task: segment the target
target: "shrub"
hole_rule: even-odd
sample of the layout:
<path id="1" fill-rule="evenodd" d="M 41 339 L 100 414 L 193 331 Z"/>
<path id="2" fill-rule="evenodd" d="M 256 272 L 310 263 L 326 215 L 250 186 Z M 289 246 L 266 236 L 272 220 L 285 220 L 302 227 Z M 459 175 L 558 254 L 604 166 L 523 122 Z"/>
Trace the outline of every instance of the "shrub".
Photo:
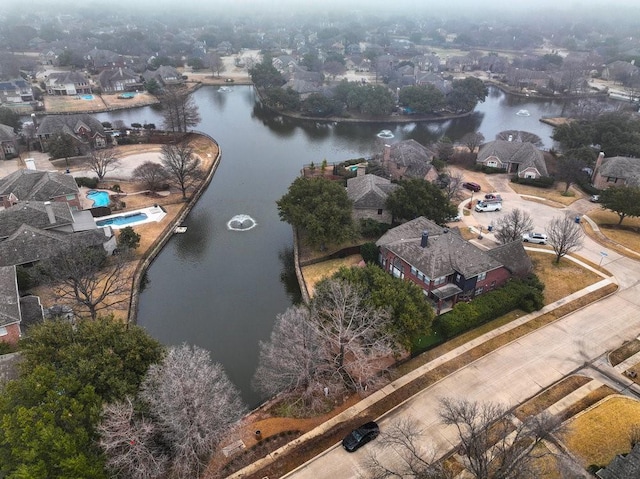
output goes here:
<path id="1" fill-rule="evenodd" d="M 138 248 L 140 241 L 140 235 L 134 231 L 131 226 L 127 226 L 120 231 L 117 242 L 118 246 L 121 247 L 132 250 Z"/>
<path id="2" fill-rule="evenodd" d="M 86 187 L 91 189 L 96 188 L 98 184 L 98 179 L 96 178 L 82 177 L 77 177 L 75 178 L 76 184 L 80 187 Z"/>
<path id="3" fill-rule="evenodd" d="M 360 249 L 361 256 L 366 263 L 370 263 L 374 264 L 378 262 L 379 248 L 372 242 L 367 242 L 362 245 Z"/>
<path id="4" fill-rule="evenodd" d="M 384 234 L 389 228 L 390 230 L 391 225 L 384 223 L 382 223 L 370 218 L 365 219 L 361 219 L 359 223 L 360 231 L 361 235 L 367 238 L 378 238 Z"/>
<path id="5" fill-rule="evenodd" d="M 112 191 L 119 193 L 121 192 L 121 188 L 119 184 L 114 184 L 111 188 Z"/>
<path id="6" fill-rule="evenodd" d="M 434 168 L 438 171 L 442 171 L 447 165 L 448 164 L 444 161 L 440 159 L 434 158 L 431 163 Z"/>
<path id="7" fill-rule="evenodd" d="M 30 289 L 38 285 L 37 274 L 33 274 L 33 268 L 26 268 L 20 265 L 16 267 L 16 275 L 17 279 L 18 287 L 20 291 L 25 291 Z"/>
<path id="8" fill-rule="evenodd" d="M 506 169 L 487 166 L 479 163 L 474 164 L 474 170 L 484 172 L 482 173 L 489 174 L 501 174 L 506 173 Z"/>
<path id="9" fill-rule="evenodd" d="M 528 313 L 541 309 L 544 304 L 542 292 L 545 287 L 534 274 L 525 279 L 513 279 L 501 288 L 484 294 L 474 299 L 472 303 L 459 303 L 454 306 L 453 310 L 438 317 L 435 322 L 437 328 L 445 337 L 451 337 L 478 326 L 516 309 L 520 309 Z"/>
<path id="10" fill-rule="evenodd" d="M 131 126 L 133 128 L 142 128 L 142 124 L 138 123 L 132 123 Z"/>
<path id="11" fill-rule="evenodd" d="M 549 188 L 553 186 L 556 180 L 552 177 L 530 178 L 522 178 L 515 176 L 511 180 L 512 183 L 527 185 L 544 188 Z"/>

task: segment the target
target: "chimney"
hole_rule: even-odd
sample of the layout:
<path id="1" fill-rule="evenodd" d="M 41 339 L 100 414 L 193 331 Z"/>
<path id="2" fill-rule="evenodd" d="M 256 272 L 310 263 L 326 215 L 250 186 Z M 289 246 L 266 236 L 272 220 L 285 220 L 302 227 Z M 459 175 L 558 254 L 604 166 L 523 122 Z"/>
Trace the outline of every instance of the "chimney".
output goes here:
<path id="1" fill-rule="evenodd" d="M 32 113 L 30 116 L 33 124 L 34 126 L 34 133 L 37 128 L 38 128 L 37 117 L 35 113 Z"/>
<path id="2" fill-rule="evenodd" d="M 48 201 L 44 203 L 44 204 L 46 212 L 47 213 L 50 224 L 53 225 L 56 223 L 56 218 L 52 208 L 51 202 Z"/>
<path id="3" fill-rule="evenodd" d="M 422 232 L 421 241 L 421 247 L 424 248 L 428 246 L 428 240 L 429 234 L 427 230 L 426 230 Z"/>
<path id="4" fill-rule="evenodd" d="M 513 141 L 513 135 L 510 134 L 508 137 L 508 141 L 511 142 Z"/>
<path id="5" fill-rule="evenodd" d="M 604 152 L 600 152 L 597 158 L 593 171 L 591 180 L 593 184 L 595 182 L 596 174 L 600 167 L 605 155 Z"/>

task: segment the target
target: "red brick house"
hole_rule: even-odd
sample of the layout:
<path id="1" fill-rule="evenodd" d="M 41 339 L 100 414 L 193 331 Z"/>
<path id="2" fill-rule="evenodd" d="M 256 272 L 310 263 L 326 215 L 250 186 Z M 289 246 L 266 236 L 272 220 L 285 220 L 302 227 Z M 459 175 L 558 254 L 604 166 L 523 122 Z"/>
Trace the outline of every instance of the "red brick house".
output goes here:
<path id="1" fill-rule="evenodd" d="M 79 191 L 75 180 L 71 175 L 45 171 L 22 169 L 0 179 L 0 209 L 8 208 L 20 201 L 37 201 L 66 202 L 72 211 L 81 210 Z"/>
<path id="2" fill-rule="evenodd" d="M 453 307 L 459 300 L 470 300 L 476 296 L 504 285 L 512 276 L 526 276 L 532 269 L 532 264 L 519 240 L 490 250 L 482 250 L 462 238 L 457 229 L 450 229 L 441 227 L 424 217 L 420 217 L 390 230 L 381 237 L 375 244 L 380 247 L 379 262 L 385 270 L 396 277 L 412 282 L 422 288 L 426 296 L 434 302 L 438 315 L 443 309 Z"/>
<path id="3" fill-rule="evenodd" d="M 602 190 L 612 187 L 628 186 L 640 186 L 640 159 L 620 156 L 610 157 L 606 158 L 602 151 L 597 159 L 592 178 L 593 186 Z"/>

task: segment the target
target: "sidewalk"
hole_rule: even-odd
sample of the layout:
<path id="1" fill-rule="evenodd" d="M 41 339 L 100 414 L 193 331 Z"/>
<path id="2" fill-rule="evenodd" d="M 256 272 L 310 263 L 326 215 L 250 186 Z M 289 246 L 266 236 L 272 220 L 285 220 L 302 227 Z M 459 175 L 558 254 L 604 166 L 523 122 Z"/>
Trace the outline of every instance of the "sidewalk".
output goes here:
<path id="1" fill-rule="evenodd" d="M 456 358 L 478 346 L 494 338 L 534 319 L 568 302 L 586 295 L 609 284 L 615 284 L 615 280 L 596 271 L 603 279 L 596 283 L 544 307 L 539 311 L 525 315 L 505 325 L 495 329 L 457 348 L 442 355 L 412 371 L 358 402 L 358 403 L 312 430 L 243 469 L 230 476 L 229 479 L 237 479 L 250 476 L 273 462 L 279 457 L 296 448 L 307 441 L 325 434 L 337 425 L 361 415 L 370 407 L 379 401 L 384 400 L 387 396 L 440 366 Z M 385 415 L 401 406 L 403 402 L 386 412 Z M 460 367 L 463 368 L 474 362 L 474 360 Z"/>

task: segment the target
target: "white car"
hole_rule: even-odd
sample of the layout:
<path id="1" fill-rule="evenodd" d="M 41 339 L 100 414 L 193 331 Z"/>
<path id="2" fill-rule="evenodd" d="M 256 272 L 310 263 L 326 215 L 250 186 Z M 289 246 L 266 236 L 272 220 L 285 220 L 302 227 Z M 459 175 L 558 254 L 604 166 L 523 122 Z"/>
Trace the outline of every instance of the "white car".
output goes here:
<path id="1" fill-rule="evenodd" d="M 522 239 L 525 242 L 527 242 L 539 244 L 546 244 L 548 238 L 546 234 L 542 233 L 532 232 L 527 233 L 523 234 Z"/>
<path id="2" fill-rule="evenodd" d="M 476 212 L 483 212 L 500 211 L 502 208 L 502 204 L 501 202 L 497 202 L 489 203 L 481 201 L 478 201 L 478 202 L 474 208 Z"/>

